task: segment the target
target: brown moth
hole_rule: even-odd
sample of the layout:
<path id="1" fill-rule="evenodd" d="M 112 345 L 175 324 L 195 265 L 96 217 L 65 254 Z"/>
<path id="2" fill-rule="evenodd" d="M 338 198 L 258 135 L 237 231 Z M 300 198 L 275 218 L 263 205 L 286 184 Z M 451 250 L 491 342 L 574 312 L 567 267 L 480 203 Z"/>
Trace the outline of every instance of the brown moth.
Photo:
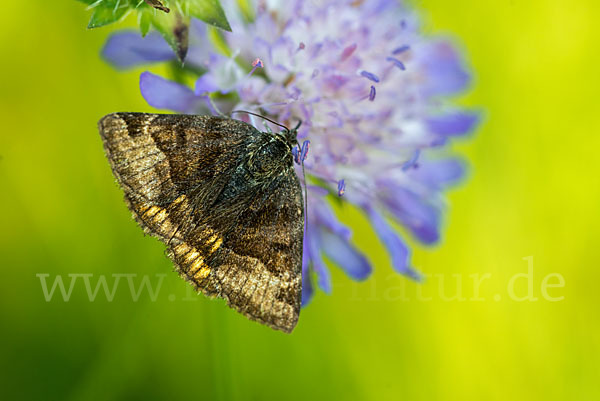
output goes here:
<path id="1" fill-rule="evenodd" d="M 99 129 L 112 170 L 125 195 L 125 200 L 135 219 L 146 233 L 156 237 L 164 243 L 177 272 L 197 290 L 209 296 L 224 298 L 229 306 L 253 320 L 288 333 L 292 331 L 299 317 L 302 286 L 301 268 L 304 219 L 302 192 L 299 180 L 294 170 L 292 150 L 296 143 L 296 129 L 276 133 L 259 131 L 247 123 L 229 118 L 209 116 L 132 113 L 113 113 L 99 120 Z"/>

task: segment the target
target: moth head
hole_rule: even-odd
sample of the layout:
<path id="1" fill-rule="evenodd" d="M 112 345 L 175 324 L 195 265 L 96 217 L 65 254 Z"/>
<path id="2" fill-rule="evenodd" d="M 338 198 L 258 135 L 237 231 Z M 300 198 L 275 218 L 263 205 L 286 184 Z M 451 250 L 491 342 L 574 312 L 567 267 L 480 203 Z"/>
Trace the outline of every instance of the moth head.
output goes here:
<path id="1" fill-rule="evenodd" d="M 299 120 L 297 124 L 293 129 L 289 129 L 288 127 L 273 120 L 267 117 L 249 111 L 239 110 L 235 110 L 231 112 L 231 114 L 238 113 L 244 113 L 256 116 L 261 118 L 285 129 L 278 133 L 280 137 L 284 138 L 291 150 L 296 144 L 300 147 L 297 137 L 298 130 L 302 123 L 302 120 Z M 268 126 L 267 129 L 271 132 Z"/>
<path id="2" fill-rule="evenodd" d="M 290 146 L 298 145 L 300 148 L 300 145 L 297 139 L 298 130 L 302 123 L 302 120 L 299 120 L 296 126 L 292 129 L 285 128 L 280 134 L 283 135 Z"/>

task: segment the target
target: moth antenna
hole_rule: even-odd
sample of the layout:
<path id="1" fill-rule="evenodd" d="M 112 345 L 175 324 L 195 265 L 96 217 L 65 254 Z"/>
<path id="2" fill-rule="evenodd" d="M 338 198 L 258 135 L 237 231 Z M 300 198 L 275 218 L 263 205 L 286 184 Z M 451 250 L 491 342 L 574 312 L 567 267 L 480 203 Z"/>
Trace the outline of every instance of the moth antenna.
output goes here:
<path id="1" fill-rule="evenodd" d="M 285 126 L 266 117 L 259 114 L 247 111 L 241 110 L 235 110 L 230 113 L 230 114 L 239 113 L 245 113 L 253 115 L 264 119 L 270 122 L 287 130 L 288 132 L 291 131 L 289 128 Z"/>

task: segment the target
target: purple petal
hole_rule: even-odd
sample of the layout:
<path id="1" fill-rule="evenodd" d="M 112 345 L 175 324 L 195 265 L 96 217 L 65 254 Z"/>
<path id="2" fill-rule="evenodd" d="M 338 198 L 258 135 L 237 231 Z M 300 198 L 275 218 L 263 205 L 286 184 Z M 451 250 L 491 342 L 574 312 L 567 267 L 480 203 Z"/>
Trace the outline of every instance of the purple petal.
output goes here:
<path id="1" fill-rule="evenodd" d="M 142 95 L 149 105 L 161 109 L 168 109 L 179 112 L 186 113 L 191 113 L 196 110 L 201 99 L 195 96 L 193 91 L 189 88 L 180 84 L 170 81 L 146 71 L 141 74 L 140 79 L 140 87 Z"/>
<path id="2" fill-rule="evenodd" d="M 153 32 L 143 37 L 137 32 L 133 31 L 123 31 L 112 34 L 106 42 L 102 50 L 102 55 L 104 59 L 112 65 L 118 68 L 128 68 L 155 62 L 166 61 L 174 59 L 175 55 L 169 46 L 159 33 Z"/>
<path id="3" fill-rule="evenodd" d="M 386 247 L 392 259 L 392 265 L 395 270 L 416 280 L 422 279 L 419 273 L 409 266 L 409 259 L 410 253 L 407 247 L 396 233 L 380 214 L 370 207 L 366 209 L 372 224 L 378 236 Z"/>
<path id="4" fill-rule="evenodd" d="M 335 91 L 339 90 L 342 87 L 349 81 L 349 77 L 336 74 L 331 74 L 333 75 L 330 75 L 326 78 L 324 78 L 324 81 L 328 89 Z"/>
<path id="5" fill-rule="evenodd" d="M 195 87 L 195 95 L 201 95 L 219 90 L 219 87 L 217 82 L 213 75 L 209 73 L 205 73 L 196 80 Z"/>
<path id="6" fill-rule="evenodd" d="M 446 42 L 438 42 L 428 46 L 423 55 L 423 67 L 425 71 L 426 81 L 424 84 L 423 91 L 426 95 L 450 95 L 455 94 L 463 90 L 469 83 L 470 77 L 462 64 L 458 53 L 450 43 Z"/>
<path id="7" fill-rule="evenodd" d="M 186 57 L 186 64 L 197 66 L 206 67 L 206 66 L 210 59 L 211 51 L 214 51 L 210 41 L 208 38 L 207 29 L 207 25 L 203 22 L 196 19 L 192 18 L 190 26 L 189 45 L 188 53 Z"/>
<path id="8" fill-rule="evenodd" d="M 420 164 L 418 169 L 411 170 L 409 174 L 429 188 L 438 190 L 458 182 L 464 176 L 466 168 L 465 164 L 462 160 L 456 159 L 448 159 L 444 160 L 427 161 Z"/>
<path id="9" fill-rule="evenodd" d="M 326 227 L 330 231 L 343 238 L 348 241 L 351 234 L 349 229 L 338 221 L 338 220 L 331 210 L 329 204 L 323 201 L 317 203 L 313 201 L 310 205 L 311 211 L 315 216 L 315 224 Z M 309 187 L 310 192 L 316 191 L 311 187 Z M 323 194 L 326 195 L 327 191 Z"/>
<path id="10" fill-rule="evenodd" d="M 431 117 L 426 120 L 426 124 L 431 132 L 441 135 L 446 135 L 453 136 L 462 135 L 471 131 L 479 121 L 479 114 L 472 112 L 455 112 L 453 113 L 439 116 Z"/>
<path id="11" fill-rule="evenodd" d="M 310 271 L 308 265 L 308 260 L 306 248 L 306 245 L 304 246 L 305 249 L 303 253 L 302 278 L 302 289 L 301 306 L 304 307 L 309 303 L 312 298 L 314 294 L 314 289 L 310 275 Z M 306 241 L 304 243 L 306 244 Z"/>
<path id="12" fill-rule="evenodd" d="M 369 263 L 363 254 L 358 251 L 344 238 L 324 230 L 321 233 L 322 246 L 323 250 L 328 257 L 348 274 L 352 278 L 356 280 L 364 280 L 371 274 L 372 269 Z"/>
<path id="13" fill-rule="evenodd" d="M 331 278 L 329 270 L 321 258 L 322 240 L 318 230 L 307 230 L 306 240 L 308 244 L 308 251 L 311 265 L 317 276 L 317 280 L 319 288 L 328 294 L 331 294 L 332 289 Z"/>
<path id="14" fill-rule="evenodd" d="M 379 16 L 387 11 L 391 11 L 393 9 L 398 6 L 398 2 L 395 0 L 371 0 L 361 3 L 360 3 L 363 10 L 363 14 L 370 17 L 375 16 Z"/>
<path id="15" fill-rule="evenodd" d="M 417 239 L 426 244 L 432 244 L 438 241 L 440 237 L 439 231 L 440 219 L 440 214 L 438 210 L 414 193 L 402 187 L 395 186 L 388 189 L 390 193 L 385 197 L 384 201 L 391 213 L 403 223 L 413 234 Z"/>

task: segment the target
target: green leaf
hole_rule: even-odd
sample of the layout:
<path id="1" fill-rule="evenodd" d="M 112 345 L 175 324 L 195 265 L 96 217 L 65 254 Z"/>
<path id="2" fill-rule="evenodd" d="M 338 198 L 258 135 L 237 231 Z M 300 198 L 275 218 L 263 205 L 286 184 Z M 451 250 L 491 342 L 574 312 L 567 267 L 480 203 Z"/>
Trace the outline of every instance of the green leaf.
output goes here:
<path id="1" fill-rule="evenodd" d="M 185 13 L 193 17 L 195 17 L 209 24 L 227 31 L 231 32 L 231 28 L 228 22 L 219 0 L 190 0 L 182 4 Z"/>
<path id="2" fill-rule="evenodd" d="M 101 2 L 99 5 L 94 8 L 94 11 L 90 20 L 87 27 L 91 29 L 107 25 L 118 21 L 126 16 L 130 11 L 129 7 L 125 6 L 115 7 L 109 7 L 103 6 Z"/>
<path id="3" fill-rule="evenodd" d="M 150 28 L 152 23 L 153 16 L 150 12 L 143 10 L 145 11 L 142 11 L 138 12 L 138 23 L 140 31 L 142 35 L 142 36 L 146 36 Z"/>
<path id="4" fill-rule="evenodd" d="M 152 19 L 152 24 L 161 34 L 174 51 L 178 58 L 183 64 L 188 48 L 188 39 L 190 18 L 183 16 L 177 11 L 173 11 L 169 14 L 161 13 L 156 13 Z"/>
<path id="5" fill-rule="evenodd" d="M 95 28 L 103 26 L 119 21 L 132 11 L 136 11 L 139 28 L 142 36 L 146 35 L 152 26 L 160 32 L 172 48 L 182 63 L 188 50 L 188 35 L 190 18 L 195 17 L 211 25 L 224 30 L 231 31 L 231 29 L 219 0 L 78 0 L 94 11 L 87 28 Z M 248 15 L 249 10 L 243 12 Z"/>

